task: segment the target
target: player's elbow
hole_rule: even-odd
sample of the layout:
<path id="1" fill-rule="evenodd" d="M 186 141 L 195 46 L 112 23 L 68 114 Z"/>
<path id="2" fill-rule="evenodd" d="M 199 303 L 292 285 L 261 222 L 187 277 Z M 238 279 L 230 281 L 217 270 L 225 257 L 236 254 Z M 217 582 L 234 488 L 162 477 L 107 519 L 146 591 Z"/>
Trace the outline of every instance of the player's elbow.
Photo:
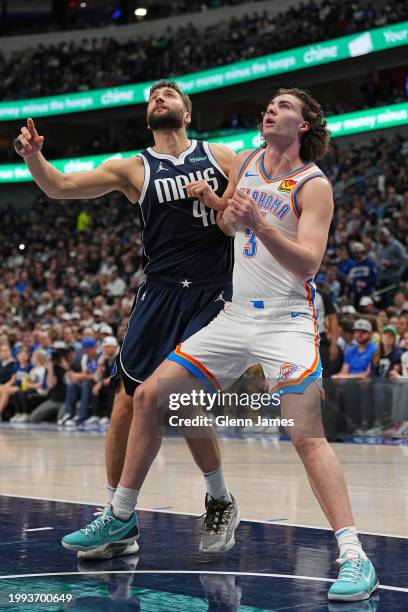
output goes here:
<path id="1" fill-rule="evenodd" d="M 66 190 L 65 181 L 63 178 L 62 180 L 50 185 L 43 189 L 44 193 L 50 198 L 55 199 L 64 199 L 66 196 Z"/>
<path id="2" fill-rule="evenodd" d="M 315 264 L 317 263 L 313 261 L 311 262 L 305 261 L 303 266 L 299 266 L 299 272 L 300 272 L 299 276 L 304 280 L 308 280 L 316 275 L 319 269 L 319 264 Z"/>
<path id="3" fill-rule="evenodd" d="M 299 271 L 302 277 L 307 280 L 315 276 L 317 273 L 320 267 L 322 259 L 322 254 L 317 252 L 313 249 L 307 248 L 303 258 L 299 265 Z"/>

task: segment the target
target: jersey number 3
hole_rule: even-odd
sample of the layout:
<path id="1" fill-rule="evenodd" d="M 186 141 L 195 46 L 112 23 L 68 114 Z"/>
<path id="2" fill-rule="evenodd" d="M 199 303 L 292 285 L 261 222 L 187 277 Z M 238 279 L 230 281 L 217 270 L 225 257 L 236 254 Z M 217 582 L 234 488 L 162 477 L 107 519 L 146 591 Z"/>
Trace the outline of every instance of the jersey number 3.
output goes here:
<path id="1" fill-rule="evenodd" d="M 209 213 L 208 213 L 204 204 L 198 200 L 193 201 L 193 213 L 194 217 L 201 218 L 205 227 L 216 224 L 215 211 L 214 209 L 211 209 Z"/>
<path id="2" fill-rule="evenodd" d="M 243 252 L 244 256 L 248 258 L 252 258 L 256 256 L 258 246 L 256 237 L 254 232 L 249 228 L 251 227 L 246 226 L 244 231 L 245 235 L 248 239 L 244 247 Z"/>

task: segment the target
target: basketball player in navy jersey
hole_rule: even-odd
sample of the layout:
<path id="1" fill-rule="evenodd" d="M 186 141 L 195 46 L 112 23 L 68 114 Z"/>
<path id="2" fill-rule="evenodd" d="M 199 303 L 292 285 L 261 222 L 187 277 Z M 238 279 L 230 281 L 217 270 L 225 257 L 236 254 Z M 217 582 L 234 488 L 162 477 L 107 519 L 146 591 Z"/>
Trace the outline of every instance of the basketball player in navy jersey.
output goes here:
<path id="1" fill-rule="evenodd" d="M 98 197 L 116 190 L 123 192 L 131 202 L 138 205 L 143 230 L 146 280 L 139 289 L 118 360 L 117 373 L 122 382 L 115 399 L 111 422 L 106 442 L 106 461 L 109 503 L 115 494 L 127 501 L 128 491 L 123 487 L 117 488 L 124 462 L 128 437 L 133 415 L 132 398 L 137 386 L 145 380 L 178 344 L 209 323 L 222 309 L 226 300 L 231 299 L 232 239 L 220 230 L 223 226 L 222 217 L 186 193 L 186 185 L 195 180 L 206 180 L 218 195 L 222 195 L 228 183 L 229 171 L 234 155 L 227 147 L 188 139 L 186 131 L 191 121 L 191 100 L 171 81 L 160 81 L 151 88 L 147 109 L 147 122 L 154 135 L 154 145 L 137 156 L 123 160 L 109 160 L 93 171 L 65 175 L 54 168 L 41 153 L 44 139 L 36 130 L 33 120 L 29 119 L 14 142 L 17 153 L 23 157 L 36 183 L 49 197 L 67 199 Z M 225 486 L 219 447 L 212 428 L 206 428 L 205 437 L 186 439 L 195 460 L 204 475 L 207 490 L 204 528 L 200 551 L 223 552 L 234 545 L 234 531 L 239 522 L 239 514 L 235 501 Z M 86 541 L 78 546 L 63 542 L 66 547 L 78 551 L 79 556 L 89 558 L 107 558 L 121 554 L 131 554 L 137 551 L 139 530 L 137 523 L 125 543 L 98 546 L 98 532 L 107 525 L 106 512 L 100 514 L 88 528 L 81 532 Z M 145 439 L 140 436 L 140 456 L 158 452 L 160 438 L 155 449 L 145 449 Z"/>

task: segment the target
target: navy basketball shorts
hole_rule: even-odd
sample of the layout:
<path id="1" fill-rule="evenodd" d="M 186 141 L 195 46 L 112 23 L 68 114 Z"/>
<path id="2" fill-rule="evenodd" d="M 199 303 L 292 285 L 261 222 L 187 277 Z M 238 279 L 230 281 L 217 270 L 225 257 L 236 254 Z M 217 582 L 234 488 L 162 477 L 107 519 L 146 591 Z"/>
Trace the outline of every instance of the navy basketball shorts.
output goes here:
<path id="1" fill-rule="evenodd" d="M 116 373 L 122 378 L 126 394 L 132 396 L 137 386 L 146 380 L 178 345 L 211 322 L 232 298 L 232 282 L 230 274 L 219 276 L 207 281 L 179 280 L 149 277 L 139 289 L 129 320 L 125 337 L 117 361 Z"/>

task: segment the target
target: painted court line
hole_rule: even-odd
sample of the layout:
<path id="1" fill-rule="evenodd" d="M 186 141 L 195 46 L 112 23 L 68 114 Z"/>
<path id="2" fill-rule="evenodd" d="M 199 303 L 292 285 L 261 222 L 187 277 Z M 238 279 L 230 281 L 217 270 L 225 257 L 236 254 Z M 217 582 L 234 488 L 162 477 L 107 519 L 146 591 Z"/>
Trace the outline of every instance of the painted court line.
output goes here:
<path id="1" fill-rule="evenodd" d="M 0 576 L 0 580 L 23 578 L 62 576 L 99 575 L 110 574 L 166 574 L 183 575 L 187 574 L 192 575 L 208 574 L 215 575 L 225 575 L 255 577 L 278 578 L 296 580 L 300 580 L 316 582 L 335 582 L 335 579 L 308 576 L 285 574 L 247 572 L 218 571 L 196 570 L 135 570 L 123 570 L 119 571 L 109 570 L 99 570 L 101 571 L 78 572 L 67 572 L 43 573 L 12 575 Z M 386 585 L 379 585 L 379 589 L 408 593 L 408 588 L 390 586 Z"/>
<path id="2" fill-rule="evenodd" d="M 40 528 L 33 528 L 25 529 L 25 532 L 33 532 L 40 531 L 51 530 L 55 529 L 52 527 L 42 527 Z"/>
<path id="3" fill-rule="evenodd" d="M 54 498 L 0 493 L 0 497 L 14 497 L 22 499 L 33 499 L 43 501 L 52 501 L 56 502 L 91 506 L 100 507 L 102 502 L 87 502 Z M 162 509 L 158 509 L 138 506 L 136 510 L 152 512 L 166 513 L 189 516 L 197 518 L 202 515 L 189 512 Z M 321 527 L 287 522 L 285 519 L 281 519 L 282 522 L 274 522 L 275 525 L 290 526 L 317 530 L 332 531 L 332 529 L 327 527 Z M 408 535 L 390 534 L 385 533 L 359 530 L 360 534 L 402 539 L 408 539 Z M 254 519 L 247 519 L 242 517 L 241 520 L 247 522 L 271 525 L 270 520 Z"/>

